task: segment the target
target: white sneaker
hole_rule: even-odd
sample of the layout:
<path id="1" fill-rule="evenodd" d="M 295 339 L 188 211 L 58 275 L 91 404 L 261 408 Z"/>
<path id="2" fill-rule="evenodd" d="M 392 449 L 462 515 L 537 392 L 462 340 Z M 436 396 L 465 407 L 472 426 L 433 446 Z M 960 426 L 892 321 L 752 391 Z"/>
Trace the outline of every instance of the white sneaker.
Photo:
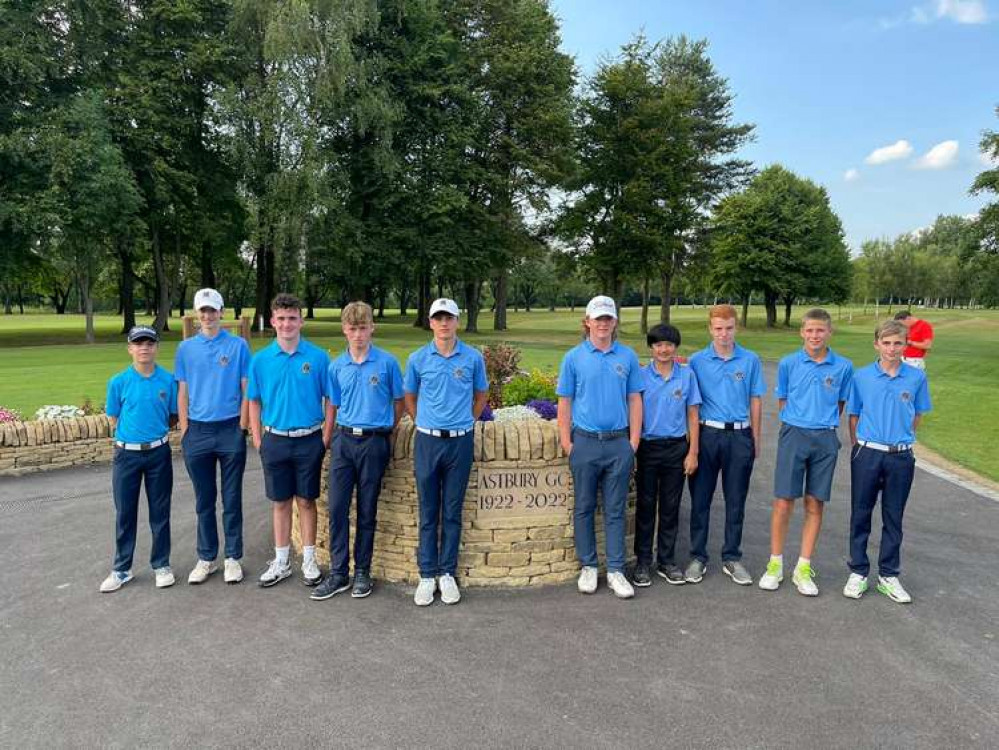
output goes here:
<path id="1" fill-rule="evenodd" d="M 218 566 L 216 562 L 199 559 L 195 566 L 190 573 L 188 579 L 188 583 L 192 585 L 197 585 L 206 581 L 209 576 L 218 570 Z"/>
<path id="2" fill-rule="evenodd" d="M 608 585 L 616 596 L 622 599 L 626 599 L 634 597 L 634 589 L 630 583 L 622 572 L 617 571 L 615 572 L 608 572 L 607 579 Z"/>
<path id="3" fill-rule="evenodd" d="M 783 570 L 782 563 L 776 560 L 771 560 L 768 564 L 765 573 L 760 579 L 758 584 L 761 589 L 771 591 L 777 590 L 783 579 Z"/>
<path id="4" fill-rule="evenodd" d="M 446 574 L 439 577 L 439 585 L 441 593 L 441 601 L 445 604 L 450 605 L 458 603 L 461 597 L 458 586 L 453 576 Z"/>
<path id="5" fill-rule="evenodd" d="M 427 606 L 433 603 L 435 593 L 437 586 L 437 582 L 435 578 L 431 577 L 425 578 L 421 577 L 414 596 L 414 601 L 417 606 Z"/>
<path id="6" fill-rule="evenodd" d="M 586 594 L 592 594 L 597 590 L 598 584 L 598 571 L 597 567 L 585 566 L 581 570 L 577 585 L 579 592 Z"/>
<path id="7" fill-rule="evenodd" d="M 912 599 L 903 587 L 897 577 L 883 577 L 879 576 L 878 580 L 877 589 L 880 593 L 884 594 L 894 601 L 900 603 L 911 603 Z"/>
<path id="8" fill-rule="evenodd" d="M 322 579 L 321 571 L 315 558 L 307 558 L 303 560 L 301 568 L 304 583 L 309 586 L 314 586 L 320 583 Z"/>
<path id="9" fill-rule="evenodd" d="M 233 558 L 226 558 L 224 562 L 224 581 L 228 584 L 236 584 L 242 581 L 244 574 L 240 561 Z"/>
<path id="10" fill-rule="evenodd" d="M 119 572 L 113 570 L 106 579 L 100 584 L 100 592 L 104 593 L 108 593 L 116 591 L 134 578 L 130 571 Z"/>
<path id="11" fill-rule="evenodd" d="M 175 577 L 170 566 L 165 566 L 154 570 L 155 578 L 155 586 L 158 588 L 164 588 L 169 587 L 175 584 Z"/>
<path id="12" fill-rule="evenodd" d="M 851 573 L 843 590 L 843 595 L 849 598 L 860 599 L 864 593 L 868 590 L 868 582 L 866 577 L 856 573 Z"/>
<path id="13" fill-rule="evenodd" d="M 290 561 L 286 560 L 283 563 L 276 558 L 268 562 L 268 567 L 258 580 L 261 587 L 270 587 L 291 576 L 292 572 Z"/>
<path id="14" fill-rule="evenodd" d="M 800 594 L 807 596 L 817 596 L 819 592 L 818 588 L 814 581 L 815 572 L 809 563 L 803 563 L 796 566 L 792 577 L 792 581 Z"/>

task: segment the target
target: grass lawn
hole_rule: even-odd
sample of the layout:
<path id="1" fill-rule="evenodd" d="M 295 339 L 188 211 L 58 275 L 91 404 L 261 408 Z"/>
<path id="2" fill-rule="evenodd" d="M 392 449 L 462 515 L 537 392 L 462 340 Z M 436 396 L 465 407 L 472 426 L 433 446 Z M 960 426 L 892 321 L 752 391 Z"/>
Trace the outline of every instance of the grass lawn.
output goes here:
<path id="1" fill-rule="evenodd" d="M 999 311 L 966 310 L 946 311 L 929 310 L 918 313 L 935 325 L 936 339 L 928 370 L 934 407 L 920 430 L 920 441 L 943 456 L 985 476 L 999 480 L 999 399 L 996 395 L 996 374 L 999 370 Z M 98 316 L 96 345 L 83 345 L 83 316 L 27 315 L 0 316 L 0 406 L 17 408 L 29 418 L 41 404 L 80 404 L 86 398 L 102 404 L 108 377 L 129 364 L 118 317 Z M 502 341 L 514 343 L 523 350 L 522 366 L 555 369 L 565 351 L 579 340 L 580 311 L 510 313 L 508 332 L 487 331 L 462 337 L 477 346 Z M 871 342 L 875 322 L 871 308 L 866 316 L 858 307 L 832 311 L 838 320 L 833 346 L 860 366 L 875 358 Z M 801 344 L 796 329 L 765 330 L 762 308 L 751 309 L 749 329 L 740 333 L 740 342 L 753 349 L 765 360 L 776 360 Z M 427 332 L 412 328 L 412 317 L 389 316 L 377 325 L 376 342 L 397 356 L 404 366 L 407 355 L 429 339 Z M 708 343 L 704 308 L 683 308 L 674 311 L 673 321 L 684 334 L 683 354 L 688 354 Z M 306 323 L 305 336 L 336 353 L 343 348 L 336 310 L 317 310 L 317 319 Z M 645 359 L 647 349 L 638 330 L 639 310 L 627 309 L 621 337 Z M 180 320 L 175 320 L 161 347 L 160 360 L 169 370 L 180 335 Z M 268 338 L 253 339 L 254 351 L 267 344 Z M 492 324 L 487 311 L 479 321 L 485 329 Z"/>

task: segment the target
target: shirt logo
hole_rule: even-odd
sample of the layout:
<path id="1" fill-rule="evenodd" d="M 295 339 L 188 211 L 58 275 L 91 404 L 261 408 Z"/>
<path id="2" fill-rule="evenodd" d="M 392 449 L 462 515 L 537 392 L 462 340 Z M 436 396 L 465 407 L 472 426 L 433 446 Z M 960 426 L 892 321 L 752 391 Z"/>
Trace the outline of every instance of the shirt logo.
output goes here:
<path id="1" fill-rule="evenodd" d="M 373 387 L 377 386 L 380 382 L 379 378 L 377 374 L 373 375 L 369 378 L 369 384 Z"/>
<path id="2" fill-rule="evenodd" d="M 683 394 L 682 389 L 682 388 L 677 387 L 673 392 L 673 397 L 678 400 L 681 399 Z"/>
<path id="3" fill-rule="evenodd" d="M 902 391 L 900 394 L 901 401 L 905 402 L 907 403 L 911 401 L 912 397 L 911 393 L 908 391 Z"/>
<path id="4" fill-rule="evenodd" d="M 624 363 L 617 363 L 614 367 L 615 372 L 621 377 L 625 377 L 626 373 Z"/>
<path id="5" fill-rule="evenodd" d="M 164 401 L 166 400 L 166 394 L 165 390 L 160 390 L 158 394 L 159 398 Z"/>
<path id="6" fill-rule="evenodd" d="M 311 366 L 309 362 L 305 362 L 302 366 L 301 371 L 302 373 L 308 375 L 311 371 Z"/>
<path id="7" fill-rule="evenodd" d="M 831 376 L 826 376 L 823 382 L 826 388 L 832 388 L 834 385 L 834 378 Z"/>
<path id="8" fill-rule="evenodd" d="M 453 372 L 453 376 L 457 379 L 462 379 L 465 373 L 463 368 L 459 367 L 456 367 Z"/>
<path id="9" fill-rule="evenodd" d="M 745 379 L 745 375 L 743 371 L 739 370 L 732 373 L 733 379 L 740 382 Z"/>
<path id="10" fill-rule="evenodd" d="M 223 355 L 219 358 L 219 364 L 224 367 L 228 365 L 230 360 L 227 356 Z"/>

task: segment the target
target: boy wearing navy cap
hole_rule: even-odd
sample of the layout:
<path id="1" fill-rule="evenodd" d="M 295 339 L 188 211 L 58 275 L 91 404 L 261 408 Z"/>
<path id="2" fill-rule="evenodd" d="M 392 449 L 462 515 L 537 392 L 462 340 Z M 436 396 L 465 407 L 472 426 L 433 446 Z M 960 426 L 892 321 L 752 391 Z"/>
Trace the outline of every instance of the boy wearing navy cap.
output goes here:
<path id="1" fill-rule="evenodd" d="M 829 501 L 840 442 L 836 433 L 843 407 L 849 395 L 852 381 L 852 363 L 827 346 L 832 333 L 832 318 L 826 310 L 815 308 L 805 313 L 800 330 L 804 348 L 780 360 L 775 395 L 778 400 L 781 424 L 778 440 L 775 474 L 775 493 L 771 521 L 771 554 L 767 568 L 759 583 L 760 589 L 776 591 L 783 579 L 783 547 L 796 498 L 804 497 L 804 516 L 800 554 L 791 579 L 800 594 L 810 596 L 819 594 L 810 563 L 821 527 L 824 504 Z"/>
<path id="2" fill-rule="evenodd" d="M 673 359 L 682 340 L 678 329 L 668 324 L 658 324 L 648 331 L 647 340 L 652 356 L 648 365 L 641 370 L 644 387 L 642 394 L 643 410 L 642 436 L 637 453 L 636 487 L 637 491 L 636 526 L 634 546 L 637 562 L 632 580 L 635 586 L 644 587 L 651 585 L 653 537 L 656 537 L 656 573 L 671 585 L 685 584 L 683 573 L 675 563 L 674 553 L 684 479 L 696 471 L 698 462 L 699 408 L 701 397 L 696 378 L 691 370 Z M 658 505 L 658 534 L 656 531 Z"/>
<path id="3" fill-rule="evenodd" d="M 867 578 L 870 566 L 867 551 L 873 511 L 880 495 L 882 511 L 882 532 L 880 545 L 878 591 L 899 603 L 909 603 L 912 599 L 899 581 L 903 515 L 914 475 L 915 461 L 912 448 L 915 441 L 915 433 L 923 414 L 932 410 L 926 375 L 923 371 L 902 361 L 907 329 L 900 321 L 889 320 L 876 327 L 874 345 L 879 359 L 855 373 L 847 407 L 852 448 L 851 465 L 850 574 L 843 591 L 845 597 L 859 599 L 868 588 Z"/>
<path id="4" fill-rule="evenodd" d="M 577 586 L 580 593 L 593 594 L 598 586 L 598 562 L 595 527 L 598 487 L 603 498 L 608 586 L 619 599 L 634 597 L 634 589 L 624 574 L 625 561 L 626 511 L 629 482 L 642 431 L 642 381 L 640 364 L 634 351 L 616 341 L 618 317 L 615 303 L 611 298 L 600 295 L 589 301 L 583 323 L 585 334 L 583 342 L 567 352 L 562 361 L 556 390 L 558 397 L 558 423 L 561 445 L 569 460 L 574 489 L 574 533 L 576 554 L 582 566 Z"/>
<path id="5" fill-rule="evenodd" d="M 413 599 L 417 607 L 432 604 L 438 584 L 443 604 L 456 604 L 461 598 L 455 578 L 460 543 L 462 507 L 473 458 L 473 425 L 487 402 L 488 384 L 482 353 L 456 338 L 459 310 L 454 300 L 443 298 L 432 302 L 429 312 L 433 341 L 409 355 L 404 380 L 405 406 L 416 425 L 414 467 L 420 507 L 418 559 L 420 579 Z"/>
<path id="6" fill-rule="evenodd" d="M 199 317 L 200 333 L 180 343 L 175 356 L 175 378 L 178 384 L 178 410 L 182 449 L 186 467 L 194 488 L 197 520 L 197 545 L 198 561 L 188 576 L 188 584 L 201 584 L 218 569 L 219 538 L 216 522 L 217 468 L 220 473 L 225 543 L 224 579 L 227 584 L 237 584 L 244 578 L 240 559 L 243 555 L 242 524 L 242 486 L 246 457 L 245 427 L 248 417 L 245 396 L 251 352 L 245 340 L 222 329 L 223 299 L 217 290 L 206 288 L 196 291 L 193 307 Z"/>
<path id="7" fill-rule="evenodd" d="M 131 567 L 136 539 L 140 489 L 144 483 L 149 509 L 149 520 L 152 536 L 150 563 L 154 571 L 156 588 L 165 588 L 176 582 L 170 566 L 170 510 L 173 476 L 168 431 L 177 419 L 177 391 L 172 375 L 156 363 L 159 337 L 155 329 L 147 326 L 134 326 L 127 337 L 132 366 L 112 377 L 107 387 L 106 408 L 114 436 L 114 454 L 112 466 L 112 486 L 116 515 L 116 552 L 111 573 L 101 584 L 100 591 L 106 593 L 116 591 L 132 579 Z"/>
<path id="8" fill-rule="evenodd" d="M 303 549 L 302 575 L 305 585 L 316 586 L 322 578 L 315 556 L 317 514 L 315 502 L 320 492 L 322 462 L 331 437 L 333 415 L 326 412 L 328 356 L 324 350 L 305 340 L 301 335 L 303 323 L 300 301 L 294 295 L 283 293 L 273 299 L 271 323 L 276 333 L 275 341 L 254 355 L 250 365 L 247 392 L 252 439 L 259 452 L 264 473 L 266 495 L 272 502 L 275 556 L 259 579 L 260 587 L 272 586 L 291 576 L 290 545 L 293 501 L 297 506 Z"/>
<path id="9" fill-rule="evenodd" d="M 377 504 L 383 478 L 390 456 L 390 436 L 403 411 L 403 387 L 401 371 L 395 357 L 370 343 L 375 329 L 371 305 L 358 301 L 346 305 L 341 312 L 341 327 L 348 344 L 348 349 L 331 362 L 328 371 L 328 404 L 334 423 L 328 490 L 329 504 L 330 574 L 310 595 L 312 600 L 325 600 L 349 588 L 349 512 L 351 497 L 356 488 L 357 505 L 354 541 L 354 577 L 352 598 L 368 597 L 372 589 L 370 573 L 376 523 Z"/>
<path id="10" fill-rule="evenodd" d="M 701 393 L 699 466 L 691 481 L 691 512 L 690 516 L 691 560 L 685 572 L 686 583 L 698 583 L 703 579 L 708 559 L 707 547 L 711 504 L 718 478 L 721 473 L 725 507 L 725 527 L 722 551 L 723 571 L 738 585 L 751 585 L 752 578 L 741 561 L 741 543 L 745 507 L 753 465 L 760 450 L 762 401 L 766 388 L 759 356 L 736 343 L 736 310 L 730 304 L 714 305 L 709 311 L 709 333 L 712 339 L 708 346 L 691 357 L 690 364 L 697 378 Z"/>

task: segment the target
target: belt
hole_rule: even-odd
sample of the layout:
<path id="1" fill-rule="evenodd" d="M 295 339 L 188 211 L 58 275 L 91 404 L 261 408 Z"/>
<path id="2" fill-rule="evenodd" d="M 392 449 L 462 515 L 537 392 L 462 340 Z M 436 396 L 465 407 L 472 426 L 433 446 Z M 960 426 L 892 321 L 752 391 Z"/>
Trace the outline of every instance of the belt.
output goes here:
<path id="1" fill-rule="evenodd" d="M 710 420 L 702 420 L 699 424 L 709 427 L 730 431 L 747 429 L 751 426 L 749 422 L 725 422 Z"/>
<path id="2" fill-rule="evenodd" d="M 418 432 L 436 437 L 449 438 L 460 437 L 470 433 L 472 430 L 457 430 L 433 429 L 421 427 L 416 427 Z"/>
<path id="3" fill-rule="evenodd" d="M 121 441 L 115 441 L 115 446 L 129 451 L 147 451 L 162 446 L 168 442 L 168 437 L 166 437 L 147 443 L 132 443 Z"/>
<path id="4" fill-rule="evenodd" d="M 612 440 L 621 437 L 628 437 L 630 433 L 629 428 L 624 428 L 616 430 L 604 431 L 594 431 L 586 430 L 575 426 L 574 431 L 595 439 L 602 441 Z"/>
<path id="5" fill-rule="evenodd" d="M 858 440 L 858 444 L 864 447 L 873 449 L 877 451 L 893 454 L 894 453 L 902 453 L 912 451 L 912 444 L 902 444 L 890 445 L 867 441 Z"/>
<path id="6" fill-rule="evenodd" d="M 651 443 L 664 443 L 685 442 L 689 439 L 685 436 L 679 436 L 677 437 L 655 437 L 641 438 L 642 442 Z"/>
<path id="7" fill-rule="evenodd" d="M 316 432 L 322 428 L 322 423 L 320 423 L 311 427 L 285 431 L 276 429 L 269 426 L 264 426 L 264 430 L 265 432 L 284 437 L 302 437 L 310 435 Z"/>
<path id="8" fill-rule="evenodd" d="M 340 432 L 356 437 L 387 436 L 391 434 L 391 429 L 369 429 L 338 425 L 337 428 Z"/>

